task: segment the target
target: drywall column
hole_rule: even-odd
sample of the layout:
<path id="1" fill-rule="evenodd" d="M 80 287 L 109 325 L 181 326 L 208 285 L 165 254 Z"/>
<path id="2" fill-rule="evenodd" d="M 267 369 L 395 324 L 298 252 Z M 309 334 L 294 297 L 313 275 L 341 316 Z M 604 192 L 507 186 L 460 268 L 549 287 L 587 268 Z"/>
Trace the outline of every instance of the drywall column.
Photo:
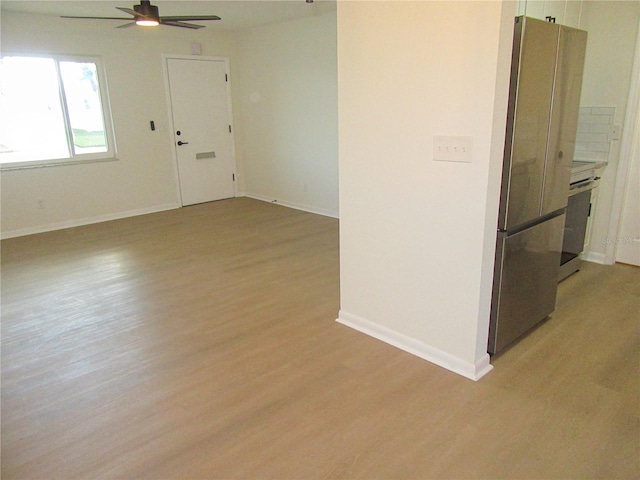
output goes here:
<path id="1" fill-rule="evenodd" d="M 341 308 L 338 321 L 472 379 L 479 379 L 491 369 L 486 349 L 501 160 L 515 2 L 388 2 L 338 2 L 338 70 L 341 279 Z M 473 139 L 469 163 L 434 161 L 433 141 L 435 136 L 464 136 Z"/>

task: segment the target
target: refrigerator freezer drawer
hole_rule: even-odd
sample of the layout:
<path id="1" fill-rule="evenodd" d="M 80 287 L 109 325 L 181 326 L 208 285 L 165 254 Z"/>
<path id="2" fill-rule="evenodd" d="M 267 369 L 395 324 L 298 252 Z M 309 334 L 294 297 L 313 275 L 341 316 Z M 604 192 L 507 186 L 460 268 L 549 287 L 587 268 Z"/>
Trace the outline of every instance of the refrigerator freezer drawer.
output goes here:
<path id="1" fill-rule="evenodd" d="M 555 308 L 558 275 L 560 262 L 565 215 L 562 214 L 512 235 L 500 233 L 498 237 L 488 347 L 489 353 L 498 353 L 549 315 Z"/>

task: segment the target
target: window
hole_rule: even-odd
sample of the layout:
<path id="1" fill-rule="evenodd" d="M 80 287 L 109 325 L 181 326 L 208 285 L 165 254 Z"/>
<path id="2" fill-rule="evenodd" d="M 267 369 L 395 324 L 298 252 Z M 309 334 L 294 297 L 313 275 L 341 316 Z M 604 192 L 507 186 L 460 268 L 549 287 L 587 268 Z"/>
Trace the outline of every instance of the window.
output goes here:
<path id="1" fill-rule="evenodd" d="M 79 161 L 91 161 L 115 158 L 115 148 L 104 80 L 100 60 L 94 57 L 72 57 L 52 56 L 42 57 L 5 55 L 0 60 L 0 162 L 3 168 L 56 164 Z"/>

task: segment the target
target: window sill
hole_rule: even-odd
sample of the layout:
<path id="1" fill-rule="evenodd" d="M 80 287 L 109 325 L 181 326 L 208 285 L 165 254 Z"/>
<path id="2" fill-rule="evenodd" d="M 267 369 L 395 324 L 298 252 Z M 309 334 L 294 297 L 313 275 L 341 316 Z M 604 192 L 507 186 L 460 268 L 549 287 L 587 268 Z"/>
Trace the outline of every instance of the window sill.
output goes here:
<path id="1" fill-rule="evenodd" d="M 0 171 L 9 171 L 42 168 L 77 165 L 81 164 L 98 163 L 119 161 L 118 157 L 112 157 L 112 158 L 72 160 L 67 159 L 63 160 L 22 162 L 0 164 Z"/>

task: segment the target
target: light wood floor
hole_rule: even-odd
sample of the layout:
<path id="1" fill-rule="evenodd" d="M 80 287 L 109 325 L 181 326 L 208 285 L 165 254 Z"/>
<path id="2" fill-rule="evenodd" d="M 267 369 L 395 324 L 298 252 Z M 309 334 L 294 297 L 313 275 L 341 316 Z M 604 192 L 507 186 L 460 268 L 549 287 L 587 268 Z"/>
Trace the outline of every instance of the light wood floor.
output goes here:
<path id="1" fill-rule="evenodd" d="M 338 221 L 244 198 L 240 198 L 128 219 L 2 241 L 2 479 L 147 478 L 357 479 L 638 478 L 640 446 L 640 376 L 639 367 L 640 269 L 622 265 L 611 267 L 590 264 L 560 285 L 557 311 L 550 320 L 493 362 L 496 369 L 475 383 L 336 323 L 339 301 Z"/>

